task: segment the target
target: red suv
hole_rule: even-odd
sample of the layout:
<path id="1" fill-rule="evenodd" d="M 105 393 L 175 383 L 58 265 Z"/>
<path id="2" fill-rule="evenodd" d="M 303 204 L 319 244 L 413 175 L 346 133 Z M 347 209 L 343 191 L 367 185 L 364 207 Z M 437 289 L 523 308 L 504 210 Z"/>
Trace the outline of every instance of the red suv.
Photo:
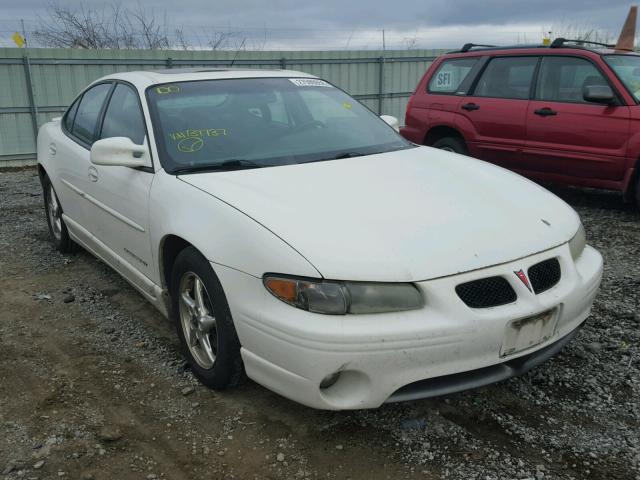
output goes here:
<path id="1" fill-rule="evenodd" d="M 468 44 L 458 51 L 439 57 L 429 68 L 418 85 L 407 106 L 405 125 L 400 131 L 409 141 L 468 155 L 500 165 L 536 180 L 617 190 L 640 205 L 640 55 L 607 48 L 587 48 L 582 44 L 571 45 L 568 40 L 557 39 L 550 46 L 484 47 Z"/>

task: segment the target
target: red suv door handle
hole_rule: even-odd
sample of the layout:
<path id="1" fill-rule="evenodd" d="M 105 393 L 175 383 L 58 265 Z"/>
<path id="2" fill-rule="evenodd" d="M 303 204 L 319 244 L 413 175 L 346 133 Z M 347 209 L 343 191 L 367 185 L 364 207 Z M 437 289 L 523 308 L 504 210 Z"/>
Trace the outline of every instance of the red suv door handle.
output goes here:
<path id="1" fill-rule="evenodd" d="M 466 110 L 469 111 L 477 110 L 481 107 L 474 103 L 469 103 L 462 105 L 462 107 L 461 108 Z"/>
<path id="2" fill-rule="evenodd" d="M 558 113 L 550 108 L 546 107 L 544 108 L 538 109 L 534 111 L 535 114 L 541 116 L 554 116 Z"/>

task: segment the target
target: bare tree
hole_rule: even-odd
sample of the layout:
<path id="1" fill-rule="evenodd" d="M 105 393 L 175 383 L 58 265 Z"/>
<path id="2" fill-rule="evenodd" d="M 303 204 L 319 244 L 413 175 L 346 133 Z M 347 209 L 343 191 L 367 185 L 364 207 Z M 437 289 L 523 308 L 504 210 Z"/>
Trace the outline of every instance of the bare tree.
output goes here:
<path id="1" fill-rule="evenodd" d="M 224 32 L 209 32 L 207 41 L 206 43 L 209 48 L 213 50 L 218 50 L 224 48 L 229 39 L 228 35 Z"/>
<path id="2" fill-rule="evenodd" d="M 240 32 L 208 32 L 207 41 L 195 45 L 189 41 L 182 27 L 170 27 L 167 23 L 166 14 L 159 20 L 153 11 L 149 12 L 139 2 L 133 7 L 123 8 L 119 2 L 107 3 L 102 9 L 95 9 L 82 2 L 77 4 L 51 3 L 47 9 L 47 18 L 39 18 L 39 25 L 33 34 L 38 43 L 44 46 L 64 48 L 107 49 L 163 49 L 178 48 L 186 50 L 197 47 L 212 50 L 230 48 L 232 40 L 240 36 Z"/>
<path id="3" fill-rule="evenodd" d="M 110 48 L 109 40 L 105 34 L 104 12 L 89 11 L 82 3 L 79 8 L 74 11 L 52 4 L 48 9 L 49 21 L 45 23 L 41 20 L 39 28 L 34 33 L 34 37 L 41 43 L 47 46 L 56 47 L 99 48 Z"/>
<path id="4" fill-rule="evenodd" d="M 406 37 L 402 39 L 401 43 L 404 49 L 409 50 L 414 50 L 418 48 L 417 41 L 418 43 L 418 38 L 415 36 L 411 37 Z"/>
<path id="5" fill-rule="evenodd" d="M 139 35 L 141 48 L 152 49 L 166 49 L 170 48 L 170 44 L 166 19 L 166 13 L 162 22 L 157 21 L 153 13 L 149 14 L 138 2 L 137 8 L 128 15 L 128 19 L 126 32 L 130 32 L 135 35 Z"/>
<path id="6" fill-rule="evenodd" d="M 191 45 L 187 40 L 184 35 L 183 29 L 179 28 L 181 29 L 175 29 L 174 34 L 174 41 L 176 48 L 178 48 L 184 50 L 189 50 L 191 47 Z"/>

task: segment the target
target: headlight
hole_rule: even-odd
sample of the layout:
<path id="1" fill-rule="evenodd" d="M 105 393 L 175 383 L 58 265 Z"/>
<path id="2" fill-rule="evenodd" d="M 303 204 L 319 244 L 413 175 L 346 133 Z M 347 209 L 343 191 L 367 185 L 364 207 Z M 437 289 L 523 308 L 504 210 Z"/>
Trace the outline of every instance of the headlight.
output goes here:
<path id="1" fill-rule="evenodd" d="M 293 278 L 275 275 L 268 275 L 263 278 L 265 287 L 277 298 L 295 307 L 312 312 L 337 315 L 349 313 L 354 314 L 360 314 L 390 312 L 417 309 L 424 307 L 423 296 L 416 286 L 410 283 L 385 283 L 343 282 Z"/>
<path id="2" fill-rule="evenodd" d="M 585 248 L 586 244 L 586 234 L 582 223 L 580 223 L 579 228 L 577 232 L 574 236 L 569 242 L 569 246 L 573 259 L 576 260 L 581 255 Z"/>

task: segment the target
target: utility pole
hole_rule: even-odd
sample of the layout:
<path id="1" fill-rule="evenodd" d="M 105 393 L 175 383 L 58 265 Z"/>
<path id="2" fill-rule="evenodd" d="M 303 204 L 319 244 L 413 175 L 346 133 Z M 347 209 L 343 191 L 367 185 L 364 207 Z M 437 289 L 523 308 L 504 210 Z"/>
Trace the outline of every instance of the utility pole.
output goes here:
<path id="1" fill-rule="evenodd" d="M 25 43 L 25 47 L 29 46 L 28 45 L 28 42 L 25 29 L 24 20 L 22 19 L 20 19 L 21 25 L 22 35 L 24 39 Z"/>
<path id="2" fill-rule="evenodd" d="M 382 50 L 385 51 L 386 49 L 385 35 L 385 31 L 386 30 L 382 29 Z"/>

